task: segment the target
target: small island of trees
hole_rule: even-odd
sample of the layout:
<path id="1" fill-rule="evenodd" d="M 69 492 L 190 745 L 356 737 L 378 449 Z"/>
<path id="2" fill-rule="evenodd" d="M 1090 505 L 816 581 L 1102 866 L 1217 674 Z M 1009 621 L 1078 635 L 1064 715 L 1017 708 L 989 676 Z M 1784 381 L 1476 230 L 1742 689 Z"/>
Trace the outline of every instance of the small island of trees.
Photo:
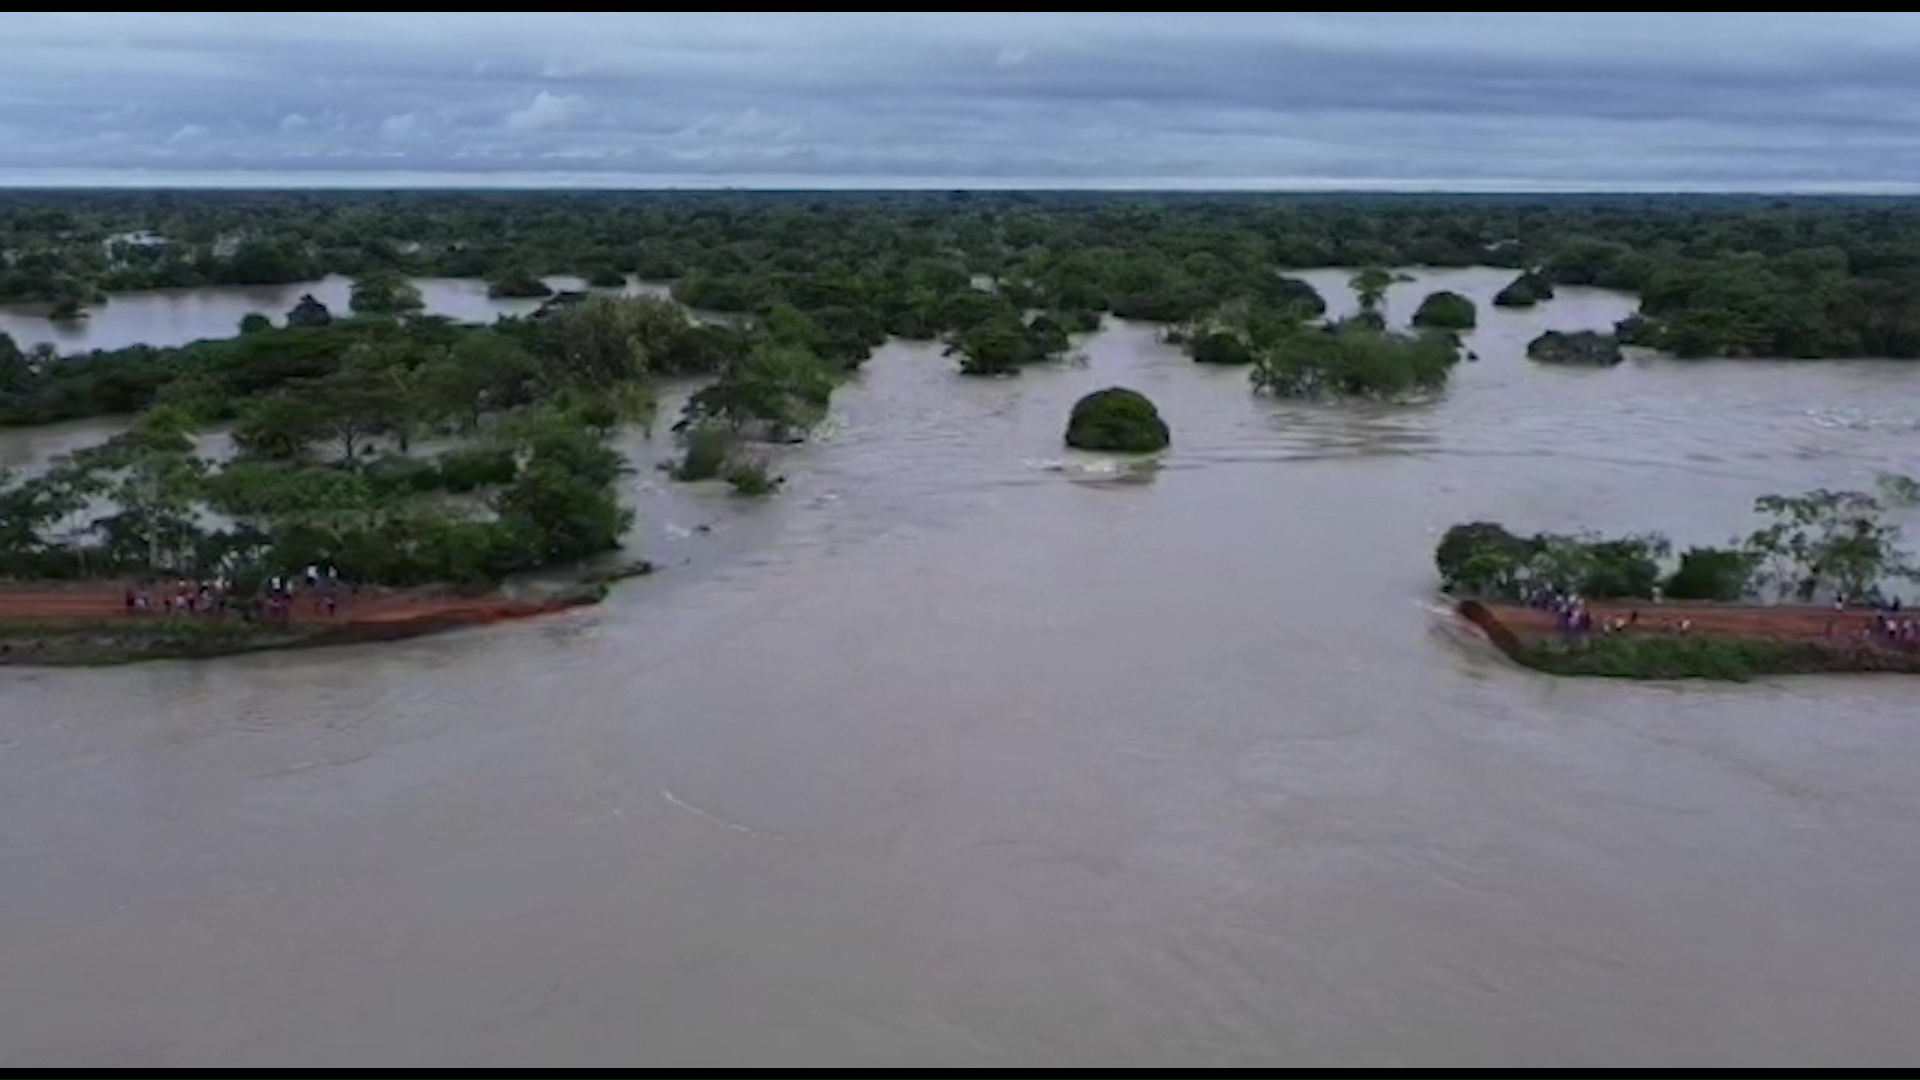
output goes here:
<path id="1" fill-rule="evenodd" d="M 1592 331 L 1563 332 L 1559 331 L 1547 331 L 1534 339 L 1527 345 L 1526 354 L 1531 359 L 1545 363 L 1591 366 L 1612 366 L 1621 363 L 1624 357 L 1619 339 L 1613 335 Z"/>
<path id="2" fill-rule="evenodd" d="M 1067 446 L 1082 450 L 1141 453 L 1163 450 L 1170 444 L 1170 431 L 1151 400 L 1139 392 L 1123 387 L 1113 387 L 1090 393 L 1079 400 L 1072 409 L 1065 434 Z"/>
<path id="3" fill-rule="evenodd" d="M 1544 273 L 1536 270 L 1530 270 L 1523 273 L 1497 293 L 1493 301 L 1494 305 L 1506 307 L 1529 307 L 1554 297 L 1553 280 Z"/>
<path id="4" fill-rule="evenodd" d="M 1442 389 L 1460 356 L 1459 341 L 1450 331 L 1428 331 L 1406 334 L 1378 330 L 1369 325 L 1348 322 L 1279 335 L 1256 353 L 1251 376 L 1255 389 L 1284 398 L 1402 400 Z"/>
<path id="5" fill-rule="evenodd" d="M 304 294 L 288 312 L 286 318 L 286 324 L 291 327 L 318 327 L 328 325 L 333 319 L 327 306 L 311 294 Z"/>
<path id="6" fill-rule="evenodd" d="M 523 268 L 514 268 L 489 280 L 487 291 L 489 298 L 547 298 L 555 292 L 544 280 Z"/>
<path id="7" fill-rule="evenodd" d="M 1325 307 L 1320 297 L 1305 285 L 1235 296 L 1174 333 L 1197 363 L 1250 366 L 1251 383 L 1257 391 L 1280 397 L 1319 400 L 1358 399 L 1389 401 L 1416 397 L 1441 390 L 1460 356 L 1460 340 L 1453 330 L 1423 327 L 1410 334 L 1388 331 L 1378 307 L 1393 277 L 1373 268 L 1356 274 L 1352 282 L 1361 311 L 1345 320 L 1317 323 L 1310 320 Z M 1471 301 L 1456 296 L 1470 313 Z"/>
<path id="8" fill-rule="evenodd" d="M 422 310 L 424 303 L 418 288 L 399 274 L 388 269 L 364 275 L 353 282 L 349 302 L 350 309 L 357 314 L 399 314 Z"/>
<path id="9" fill-rule="evenodd" d="M 1430 294 L 1424 299 L 1412 318 L 1412 323 L 1415 327 L 1457 331 L 1473 329 L 1477 321 L 1477 313 L 1473 300 L 1454 292 L 1442 290 Z"/>

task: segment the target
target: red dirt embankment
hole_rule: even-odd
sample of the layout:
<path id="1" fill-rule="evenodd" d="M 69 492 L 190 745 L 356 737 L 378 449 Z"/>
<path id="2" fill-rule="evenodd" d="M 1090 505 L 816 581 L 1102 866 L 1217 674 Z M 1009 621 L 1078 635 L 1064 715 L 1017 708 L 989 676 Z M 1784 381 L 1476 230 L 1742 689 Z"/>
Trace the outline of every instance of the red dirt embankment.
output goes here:
<path id="1" fill-rule="evenodd" d="M 330 613 L 316 596 L 296 598 L 285 621 L 302 629 L 329 631 L 354 627 L 391 629 L 417 624 L 434 628 L 491 623 L 553 612 L 591 602 L 584 595 L 540 600 L 516 600 L 496 595 L 462 596 L 445 593 L 341 589 L 336 610 Z M 155 618 L 155 612 L 130 613 L 126 608 L 125 586 L 89 584 L 81 585 L 0 585 L 0 621 L 12 623 Z M 222 616 L 198 615 L 191 617 L 213 619 Z"/>
<path id="2" fill-rule="evenodd" d="M 1676 633 L 1683 621 L 1690 623 L 1686 631 L 1693 634 L 1793 640 L 1825 640 L 1831 638 L 1861 638 L 1874 629 L 1876 614 L 1871 610 L 1849 609 L 1843 611 L 1811 606 L 1752 606 L 1638 602 L 1594 602 L 1589 605 L 1596 626 L 1638 612 L 1638 619 L 1629 630 L 1635 633 Z M 1523 637 L 1551 636 L 1557 629 L 1553 612 L 1520 606 L 1463 601 L 1459 609 L 1461 614 L 1486 630 L 1486 621 L 1467 610 L 1469 604 L 1479 607 L 1501 627 Z"/>

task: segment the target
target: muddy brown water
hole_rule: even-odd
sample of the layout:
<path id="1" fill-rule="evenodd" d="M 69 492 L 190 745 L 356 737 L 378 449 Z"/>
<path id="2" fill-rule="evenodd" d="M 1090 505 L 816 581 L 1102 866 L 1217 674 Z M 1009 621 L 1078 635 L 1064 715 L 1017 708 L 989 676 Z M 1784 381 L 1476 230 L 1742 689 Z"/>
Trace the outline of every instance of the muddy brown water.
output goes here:
<path id="1" fill-rule="evenodd" d="M 1920 734 L 1913 681 L 1844 677 L 1685 687 L 1558 680 L 1516 669 L 1433 614 L 1431 546 L 1448 523 L 1486 517 L 1528 528 L 1663 528 L 1684 543 L 1724 540 L 1762 492 L 1869 483 L 1877 468 L 1920 473 L 1920 367 L 1880 363 L 1683 363 L 1640 357 L 1609 371 L 1539 369 L 1520 350 L 1539 329 L 1603 326 L 1632 307 L 1627 297 L 1571 289 L 1532 312 L 1489 312 L 1448 395 L 1430 406 L 1325 408 L 1257 400 L 1239 371 L 1198 369 L 1136 326 L 1116 325 L 1086 345 L 1088 360 L 1001 381 L 962 381 L 933 346 L 891 345 L 836 397 L 832 429 L 780 459 L 790 490 L 762 505 L 636 473 L 637 547 L 670 567 L 583 613 L 396 645 L 96 671 L 0 670 L 0 1060 L 7 1064 L 1363 1064 L 1367 1065 L 1894 1064 L 1919 1055 Z M 1151 394 L 1175 435 L 1157 470 L 1118 471 L 1058 446 L 1067 407 L 1080 393 L 1117 382 Z M 1427 286 L 1489 298 L 1507 274 L 1448 270 L 1393 290 L 1390 309 L 1404 317 Z M 32 456 L 47 437 L 12 433 L 0 454 Z"/>

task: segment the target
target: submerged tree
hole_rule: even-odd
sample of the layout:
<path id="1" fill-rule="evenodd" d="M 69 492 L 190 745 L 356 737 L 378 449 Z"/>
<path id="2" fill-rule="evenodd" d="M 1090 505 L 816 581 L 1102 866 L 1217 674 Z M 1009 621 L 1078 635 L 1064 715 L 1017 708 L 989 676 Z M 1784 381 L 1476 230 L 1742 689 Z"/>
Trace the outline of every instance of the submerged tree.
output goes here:
<path id="1" fill-rule="evenodd" d="M 1065 444 L 1078 449 L 1125 452 L 1149 452 L 1164 449 L 1170 442 L 1170 431 L 1151 400 L 1137 391 L 1122 387 L 1113 387 L 1091 393 L 1080 399 L 1073 407 L 1065 433 Z"/>
<path id="2" fill-rule="evenodd" d="M 1541 271 L 1525 271 L 1497 293 L 1493 301 L 1495 306 L 1518 307 L 1528 307 L 1553 297 L 1554 291 L 1552 281 Z"/>
<path id="3" fill-rule="evenodd" d="M 680 427 L 689 428 L 707 422 L 717 423 L 747 437 L 784 441 L 800 440 L 825 418 L 834 384 L 834 371 L 806 349 L 764 342 L 726 368 L 717 380 L 690 397 Z"/>
<path id="4" fill-rule="evenodd" d="M 353 312 L 365 314 L 399 314 L 420 310 L 425 306 L 418 288 L 395 272 L 382 270 L 363 275 L 353 282 L 349 304 Z"/>
<path id="5" fill-rule="evenodd" d="M 1422 302 L 1411 319 L 1414 326 L 1448 330 L 1466 330 L 1475 327 L 1477 314 L 1472 300 L 1458 293 L 1443 290 L 1429 294 Z"/>
<path id="6" fill-rule="evenodd" d="M 545 298 L 554 294 L 554 290 L 541 278 L 522 267 L 516 267 L 490 279 L 488 283 L 488 296 L 492 298 Z"/>
<path id="7" fill-rule="evenodd" d="M 1458 340 L 1449 333 L 1429 330 L 1413 335 L 1380 332 L 1367 326 L 1343 324 L 1328 328 L 1281 335 L 1256 351 L 1251 378 L 1256 389 L 1282 397 L 1397 399 L 1442 388 L 1459 357 Z"/>
<path id="8" fill-rule="evenodd" d="M 325 305 L 311 294 L 304 294 L 287 314 L 286 325 L 290 327 L 318 327 L 328 325 L 332 320 L 331 314 Z"/>
<path id="9" fill-rule="evenodd" d="M 1379 266 L 1369 266 L 1355 273 L 1350 280 L 1350 285 L 1354 289 L 1361 311 L 1369 313 L 1377 312 L 1388 289 L 1394 282 L 1393 274 Z"/>

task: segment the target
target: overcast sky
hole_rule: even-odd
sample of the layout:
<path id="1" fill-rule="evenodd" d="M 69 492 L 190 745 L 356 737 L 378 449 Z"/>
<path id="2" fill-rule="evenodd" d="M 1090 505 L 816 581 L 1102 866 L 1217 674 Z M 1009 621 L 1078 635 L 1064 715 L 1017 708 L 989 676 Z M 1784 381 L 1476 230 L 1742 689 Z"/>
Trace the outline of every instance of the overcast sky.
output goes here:
<path id="1" fill-rule="evenodd" d="M 1920 179 L 1920 16 L 1909 14 L 751 14 L 119 14 L 0 15 L 0 182 L 420 183 L 693 186 L 1009 186 L 1816 189 L 1913 190 Z"/>

